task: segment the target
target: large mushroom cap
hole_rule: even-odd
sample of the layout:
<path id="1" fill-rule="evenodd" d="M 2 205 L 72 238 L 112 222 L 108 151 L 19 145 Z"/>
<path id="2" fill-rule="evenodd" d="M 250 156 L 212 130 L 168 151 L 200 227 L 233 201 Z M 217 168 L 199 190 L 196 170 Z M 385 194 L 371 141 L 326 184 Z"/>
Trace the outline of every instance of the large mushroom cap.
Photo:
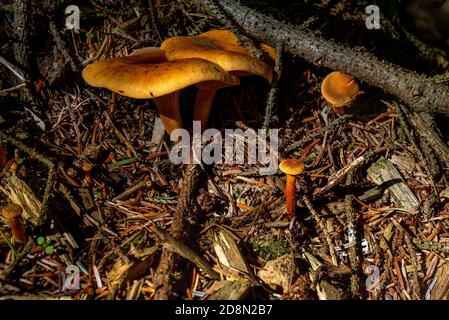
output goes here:
<path id="1" fill-rule="evenodd" d="M 244 54 L 251 55 L 250 51 L 239 43 L 237 36 L 229 30 L 221 29 L 214 29 L 201 34 L 198 37 L 207 41 L 224 50 L 242 53 Z M 273 66 L 277 55 L 276 49 L 264 43 L 261 43 L 256 46 L 264 53 L 264 61 L 268 63 Z"/>
<path id="2" fill-rule="evenodd" d="M 228 73 L 221 67 L 209 61 L 198 59 L 182 59 L 174 61 L 167 61 L 165 57 L 164 51 L 157 48 L 145 48 L 138 50 L 129 56 L 114 58 L 93 63 L 85 67 L 82 72 L 82 76 L 87 83 L 92 86 L 106 88 L 121 95 L 139 99 L 156 98 L 182 89 L 194 84 L 207 84 L 208 87 L 215 86 L 219 88 L 239 84 L 238 78 Z"/>
<path id="3" fill-rule="evenodd" d="M 174 37 L 167 39 L 161 44 L 161 48 L 166 52 L 166 57 L 171 61 L 176 61 L 180 59 L 198 58 L 210 61 L 219 65 L 225 70 L 233 73 L 237 75 L 245 75 L 252 74 L 264 77 L 271 83 L 272 79 L 272 68 L 262 61 L 253 57 L 243 48 L 238 48 L 237 41 L 233 43 L 229 43 L 225 41 L 220 42 L 216 39 L 212 39 L 201 36 L 195 37 Z M 226 50 L 230 48 L 232 50 Z"/>
<path id="4" fill-rule="evenodd" d="M 323 82 L 321 86 L 321 91 L 323 96 L 329 103 L 338 108 L 343 106 L 347 104 L 353 100 L 355 96 L 359 93 L 359 87 L 357 83 L 353 77 L 344 73 L 338 71 L 334 71 L 327 75 Z"/>
<path id="5" fill-rule="evenodd" d="M 14 204 L 8 204 L 7 206 L 2 209 L 2 214 L 5 218 L 10 219 L 15 218 L 22 215 L 23 209 L 20 205 Z"/>
<path id="6" fill-rule="evenodd" d="M 298 160 L 294 159 L 287 159 L 282 161 L 279 165 L 279 169 L 284 173 L 288 175 L 298 175 L 304 172 L 304 163 Z"/>

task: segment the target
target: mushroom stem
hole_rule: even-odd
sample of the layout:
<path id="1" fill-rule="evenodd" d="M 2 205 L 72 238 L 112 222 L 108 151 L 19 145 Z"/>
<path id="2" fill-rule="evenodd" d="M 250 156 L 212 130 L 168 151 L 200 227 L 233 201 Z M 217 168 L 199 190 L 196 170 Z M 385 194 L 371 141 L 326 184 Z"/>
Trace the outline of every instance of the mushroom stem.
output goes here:
<path id="1" fill-rule="evenodd" d="M 203 132 L 206 128 L 213 100 L 216 94 L 217 89 L 215 88 L 208 89 L 204 88 L 198 88 L 198 92 L 197 90 L 195 105 L 193 113 L 193 121 L 201 121 L 201 132 Z"/>
<path id="2" fill-rule="evenodd" d="M 295 215 L 296 207 L 296 202 L 295 191 L 296 187 L 295 186 L 296 176 L 292 175 L 287 175 L 286 180 L 286 188 L 285 192 L 286 198 L 286 206 L 287 212 L 289 216 L 293 216 Z"/>
<path id="3" fill-rule="evenodd" d="M 170 135 L 172 131 L 178 128 L 182 128 L 182 119 L 180 110 L 179 99 L 179 94 L 180 94 L 179 90 L 172 93 L 158 97 L 154 98 L 155 103 L 160 117 L 168 134 Z"/>
<path id="4" fill-rule="evenodd" d="M 17 242 L 24 243 L 26 242 L 27 238 L 26 232 L 24 227 L 21 221 L 20 222 L 20 217 L 14 217 L 16 218 L 12 218 L 8 219 L 11 226 L 11 231 L 14 238 Z"/>
<path id="5" fill-rule="evenodd" d="M 331 105 L 333 112 L 339 115 L 344 115 L 346 113 L 347 109 L 346 105 L 342 107 L 338 107 L 333 105 Z"/>

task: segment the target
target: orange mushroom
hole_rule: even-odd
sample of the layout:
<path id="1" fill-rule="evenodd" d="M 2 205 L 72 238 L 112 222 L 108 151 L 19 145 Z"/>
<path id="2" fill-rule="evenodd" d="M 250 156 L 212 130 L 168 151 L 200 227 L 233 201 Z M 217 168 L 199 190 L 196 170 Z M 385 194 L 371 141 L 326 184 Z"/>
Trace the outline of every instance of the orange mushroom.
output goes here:
<path id="1" fill-rule="evenodd" d="M 24 243 L 27 241 L 27 236 L 26 231 L 22 222 L 21 217 L 23 210 L 21 206 L 16 204 L 10 204 L 2 209 L 2 215 L 9 221 L 11 228 L 11 232 L 14 238 L 17 242 Z"/>
<path id="2" fill-rule="evenodd" d="M 182 119 L 179 106 L 179 91 L 191 85 L 197 85 L 209 88 L 219 88 L 239 84 L 238 78 L 228 73 L 221 67 L 211 62 L 201 59 L 180 59 L 176 61 L 167 61 L 164 51 L 159 48 L 151 47 L 137 50 L 129 56 L 109 59 L 93 63 L 85 67 L 82 73 L 84 80 L 90 85 L 96 87 L 103 87 L 121 95 L 138 99 L 154 99 L 158 112 L 166 130 L 170 134 L 174 129 L 182 127 Z"/>
<path id="3" fill-rule="evenodd" d="M 166 56 L 168 60 L 173 61 L 181 59 L 198 58 L 212 62 L 218 65 L 228 72 L 237 76 L 256 75 L 263 77 L 271 84 L 273 73 L 272 68 L 264 62 L 251 56 L 247 49 L 238 44 L 237 37 L 229 31 L 225 30 L 213 30 L 195 37 L 174 37 L 167 39 L 161 44 L 161 48 L 166 52 Z M 204 86 L 199 88 L 196 98 L 193 119 L 201 121 L 201 127 L 204 131 L 209 115 L 211 106 L 217 90 L 217 88 L 209 88 Z"/>
<path id="4" fill-rule="evenodd" d="M 296 209 L 296 205 L 295 186 L 296 176 L 304 172 L 304 165 L 301 161 L 294 159 L 286 159 L 279 164 L 279 168 L 282 172 L 286 174 L 286 190 L 285 190 L 287 214 L 294 217 Z"/>
<path id="5" fill-rule="evenodd" d="M 335 113 L 340 114 L 344 114 L 346 111 L 346 106 L 351 103 L 360 92 L 359 87 L 357 83 L 353 77 L 344 73 L 338 71 L 334 71 L 327 75 L 323 81 L 321 87 L 321 92 L 326 101 L 330 103 Z"/>

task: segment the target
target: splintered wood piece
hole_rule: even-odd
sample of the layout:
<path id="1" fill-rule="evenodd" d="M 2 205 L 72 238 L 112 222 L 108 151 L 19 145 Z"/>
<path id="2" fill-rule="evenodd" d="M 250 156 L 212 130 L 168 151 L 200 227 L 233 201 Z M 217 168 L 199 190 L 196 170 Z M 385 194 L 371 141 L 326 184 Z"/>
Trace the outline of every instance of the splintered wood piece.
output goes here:
<path id="1" fill-rule="evenodd" d="M 436 281 L 434 286 L 430 294 L 430 300 L 449 300 L 449 263 L 446 263 L 441 266 L 438 269 L 435 276 L 436 277 Z"/>
<path id="2" fill-rule="evenodd" d="M 241 253 L 238 248 L 237 244 L 231 234 L 223 229 L 218 231 L 212 231 L 212 235 L 214 244 L 214 249 L 221 265 L 229 268 L 236 271 L 244 277 L 248 277 L 253 280 L 255 279 L 253 274 Z"/>
<path id="3" fill-rule="evenodd" d="M 38 199 L 34 193 L 28 186 L 25 182 L 20 179 L 15 175 L 11 174 L 3 178 L 0 185 L 0 190 L 9 197 L 12 202 L 21 205 L 23 209 L 23 218 L 30 222 L 34 225 L 37 226 L 42 219 L 43 218 L 39 215 L 42 214 L 42 202 Z"/>
<path id="4" fill-rule="evenodd" d="M 212 293 L 205 300 L 239 300 L 244 299 L 249 290 L 251 286 L 250 280 L 243 278 L 242 279 L 234 281 L 225 280 L 221 281 L 216 281 L 213 285 L 210 290 Z"/>
<path id="5" fill-rule="evenodd" d="M 296 272 L 297 267 L 296 266 L 293 254 L 289 253 L 274 260 L 268 261 L 265 265 L 263 269 L 259 270 L 258 275 L 262 281 L 271 287 L 275 290 L 280 287 L 284 293 L 289 290 Z"/>
<path id="6" fill-rule="evenodd" d="M 410 213 L 414 213 L 418 207 L 419 203 L 418 200 L 414 194 L 404 181 L 398 170 L 396 168 L 388 159 L 381 157 L 378 161 L 371 165 L 367 170 L 368 176 L 372 181 L 378 185 L 382 186 L 385 190 L 389 192 L 393 201 L 396 205 Z"/>
<path id="7" fill-rule="evenodd" d="M 151 141 L 150 141 L 152 145 L 151 149 L 153 152 L 157 151 L 162 142 L 164 138 L 165 133 L 165 129 L 164 125 L 162 121 L 159 117 L 155 117 L 154 126 L 153 128 Z"/>
<path id="8" fill-rule="evenodd" d="M 199 253 L 191 249 L 182 242 L 171 235 L 166 231 L 154 225 L 149 228 L 158 235 L 165 243 L 169 245 L 169 248 L 181 256 L 195 264 L 198 268 L 206 273 L 210 278 L 215 279 L 220 279 L 219 274 L 214 270 L 206 259 Z"/>

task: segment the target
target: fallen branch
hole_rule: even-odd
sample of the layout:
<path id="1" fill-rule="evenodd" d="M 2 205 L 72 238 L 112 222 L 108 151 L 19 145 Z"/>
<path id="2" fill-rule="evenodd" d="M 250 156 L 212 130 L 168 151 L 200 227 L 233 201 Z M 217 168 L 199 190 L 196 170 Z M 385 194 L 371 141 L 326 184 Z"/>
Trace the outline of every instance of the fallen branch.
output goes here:
<path id="1" fill-rule="evenodd" d="M 347 73 L 372 85 L 380 88 L 398 97 L 416 111 L 422 111 L 449 114 L 449 87 L 390 63 L 381 61 L 369 53 L 361 53 L 328 40 L 325 40 L 305 31 L 279 21 L 256 11 L 240 5 L 232 0 L 193 0 L 200 10 L 204 10 L 224 23 L 229 20 L 228 15 L 232 17 L 234 21 L 238 21 L 243 30 L 254 38 L 275 45 L 282 42 L 285 50 L 301 57 L 316 65 L 339 70 Z"/>
<path id="2" fill-rule="evenodd" d="M 432 148 L 441 159 L 446 169 L 449 165 L 449 148 L 445 142 L 441 138 L 437 133 L 424 119 L 425 115 L 421 116 L 421 115 L 417 113 L 412 113 L 411 118 L 413 124 L 419 132 L 421 136 L 425 138 L 425 139 Z"/>
<path id="3" fill-rule="evenodd" d="M 353 161 L 349 164 L 333 174 L 333 175 L 329 177 L 327 185 L 321 188 L 316 189 L 313 194 L 313 198 L 315 199 L 319 197 L 329 191 L 334 187 L 342 183 L 344 179 L 346 179 L 347 175 L 352 172 L 359 168 L 366 160 L 367 156 L 360 156 Z"/>
<path id="4" fill-rule="evenodd" d="M 187 246 L 178 240 L 177 240 L 167 232 L 160 228 L 155 225 L 153 225 L 149 228 L 154 232 L 165 242 L 170 246 L 172 250 L 187 259 L 193 263 L 199 268 L 203 270 L 209 277 L 216 280 L 220 279 L 219 273 L 215 271 L 206 259 L 198 253 L 191 249 Z"/>
<path id="5" fill-rule="evenodd" d="M 20 91 L 22 100 L 30 105 L 31 110 L 36 114 L 40 115 L 42 111 L 41 102 L 35 93 L 30 72 L 31 68 L 30 57 L 31 57 L 29 48 L 31 24 L 31 0 L 18 0 L 14 2 L 13 10 L 14 14 L 15 40 L 13 44 L 13 48 L 14 56 L 22 72 L 23 77 L 26 82 L 26 85 L 22 87 Z M 19 84 L 23 82 L 23 80 L 21 80 L 15 84 Z"/>
<path id="6" fill-rule="evenodd" d="M 184 241 L 188 238 L 188 232 L 186 228 L 186 218 L 187 218 L 191 202 L 192 202 L 200 170 L 200 166 L 196 164 L 187 164 L 184 178 L 172 222 L 170 233 L 173 238 L 177 240 Z M 173 283 L 172 278 L 178 259 L 177 254 L 171 250 L 164 248 L 161 257 L 154 279 L 155 286 L 160 288 L 156 292 L 155 299 L 160 300 L 167 300 L 172 290 Z"/>

